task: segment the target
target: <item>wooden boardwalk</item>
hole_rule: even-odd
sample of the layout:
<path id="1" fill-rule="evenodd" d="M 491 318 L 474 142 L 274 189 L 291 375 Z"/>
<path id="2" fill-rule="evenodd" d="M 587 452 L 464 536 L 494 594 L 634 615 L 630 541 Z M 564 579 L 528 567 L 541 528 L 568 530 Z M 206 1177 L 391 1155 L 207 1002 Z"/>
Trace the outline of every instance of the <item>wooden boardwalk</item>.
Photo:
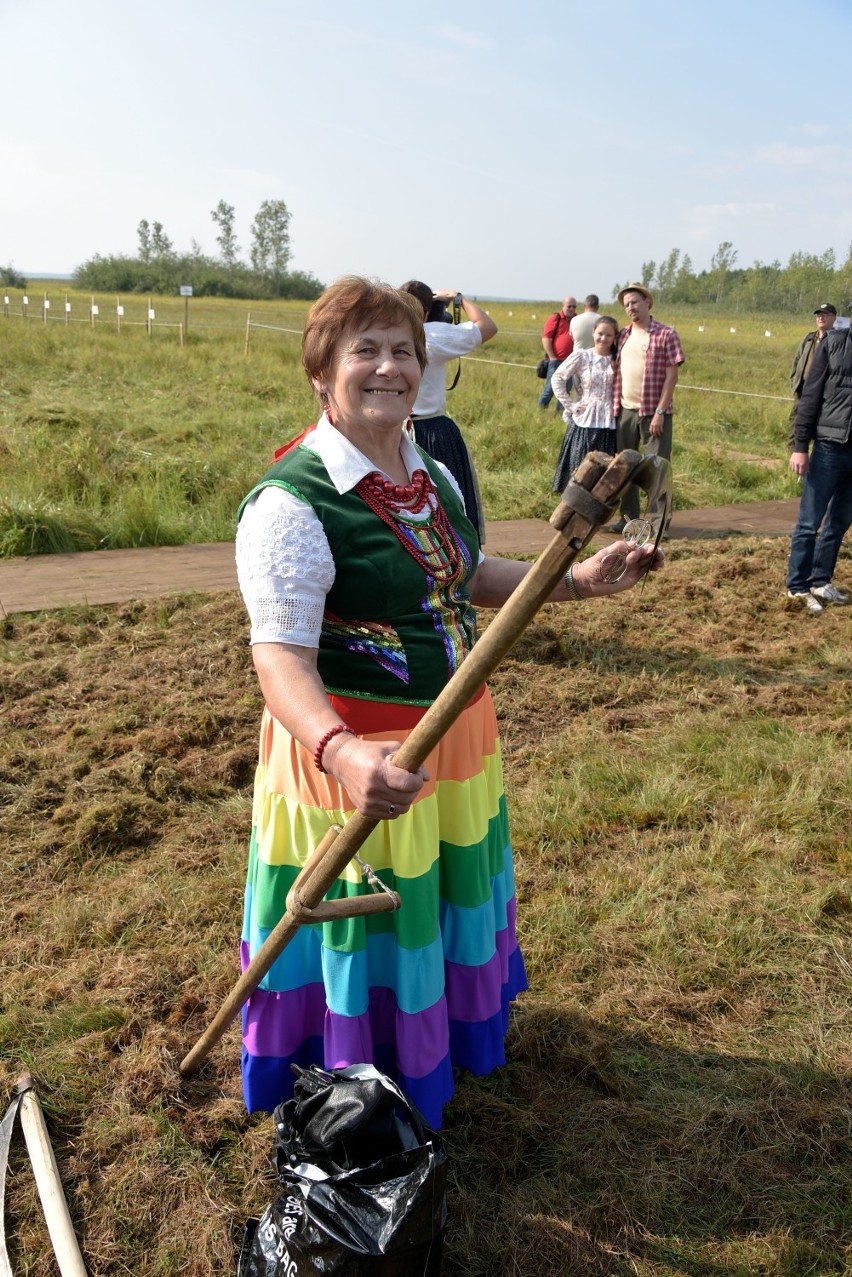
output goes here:
<path id="1" fill-rule="evenodd" d="M 161 596 L 173 592 L 200 592 L 237 589 L 233 542 L 208 544 L 89 552 L 0 559 L 0 616 L 85 604 L 99 605 Z M 670 540 L 720 537 L 732 535 L 761 536 L 789 536 L 795 523 L 799 501 L 795 499 L 746 503 L 701 510 L 675 511 L 670 528 Z M 485 548 L 491 554 L 536 556 L 548 543 L 553 533 L 545 520 L 523 519 L 488 523 Z M 599 544 L 615 538 L 601 531 L 594 541 Z"/>

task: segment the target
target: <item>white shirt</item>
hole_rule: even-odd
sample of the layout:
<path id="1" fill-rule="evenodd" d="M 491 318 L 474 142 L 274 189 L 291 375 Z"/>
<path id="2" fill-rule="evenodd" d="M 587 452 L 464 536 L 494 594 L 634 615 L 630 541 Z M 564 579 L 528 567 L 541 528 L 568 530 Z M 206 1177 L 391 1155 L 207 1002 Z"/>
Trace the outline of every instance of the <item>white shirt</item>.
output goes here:
<path id="1" fill-rule="evenodd" d="M 236 555 L 238 580 L 251 623 L 250 643 L 275 642 L 318 648 L 326 596 L 335 579 L 335 565 L 322 524 L 311 506 L 279 486 L 267 485 L 247 503 L 236 533 Z M 301 444 L 319 456 L 339 494 L 348 492 L 378 467 L 326 420 L 323 414 L 315 428 L 307 434 Z M 410 479 L 415 470 L 424 468 L 421 457 L 407 434 L 403 432 L 400 454 Z M 461 493 L 451 473 L 441 464 L 441 470 L 463 503 Z"/>
<path id="2" fill-rule="evenodd" d="M 425 323 L 427 355 L 427 365 L 423 373 L 417 398 L 412 411 L 414 416 L 431 416 L 444 414 L 446 407 L 446 382 L 445 365 L 456 358 L 468 354 L 481 344 L 482 338 L 479 328 L 470 321 L 457 325 L 438 321 Z"/>
<path id="3" fill-rule="evenodd" d="M 601 317 L 597 312 L 584 311 L 574 316 L 570 323 L 570 332 L 573 339 L 575 348 L 588 349 L 593 348 L 594 342 L 593 337 L 594 329 Z"/>

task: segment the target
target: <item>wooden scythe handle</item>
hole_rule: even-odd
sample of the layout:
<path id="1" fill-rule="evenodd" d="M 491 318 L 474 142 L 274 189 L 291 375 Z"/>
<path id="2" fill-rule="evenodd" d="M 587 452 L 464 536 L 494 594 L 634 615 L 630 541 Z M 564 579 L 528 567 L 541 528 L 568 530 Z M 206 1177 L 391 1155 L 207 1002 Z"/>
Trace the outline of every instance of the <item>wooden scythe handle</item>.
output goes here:
<path id="1" fill-rule="evenodd" d="M 575 511 L 563 500 L 549 521 L 556 530 L 553 538 L 393 758 L 397 766 L 416 772 L 531 621 L 600 524 Z M 356 812 L 340 832 L 335 825 L 312 855 L 305 869 L 288 896 L 286 911 L 229 994 L 211 1024 L 182 1061 L 179 1072 L 188 1076 L 201 1064 L 303 922 L 312 920 L 304 915 L 314 909 L 380 821 Z M 639 453 L 627 449 L 613 458 L 598 452 L 589 453 L 578 468 L 572 480 L 608 507 L 625 490 L 642 459 Z"/>
<path id="2" fill-rule="evenodd" d="M 87 1277 L 86 1269 L 74 1230 L 57 1165 L 39 1100 L 28 1074 L 18 1080 L 17 1089 L 21 1096 L 19 1116 L 52 1245 L 62 1277 Z"/>

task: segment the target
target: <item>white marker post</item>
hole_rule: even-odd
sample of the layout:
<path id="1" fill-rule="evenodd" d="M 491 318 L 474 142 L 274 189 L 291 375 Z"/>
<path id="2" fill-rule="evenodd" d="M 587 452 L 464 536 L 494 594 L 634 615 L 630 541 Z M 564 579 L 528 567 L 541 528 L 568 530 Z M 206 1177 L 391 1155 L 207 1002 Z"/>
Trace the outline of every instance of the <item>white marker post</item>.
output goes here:
<path id="1" fill-rule="evenodd" d="M 121 328 L 121 320 L 124 314 L 124 309 L 120 300 L 120 296 L 116 296 L 116 310 L 117 332 L 120 336 Z"/>
<path id="2" fill-rule="evenodd" d="M 71 310 L 71 304 L 67 294 L 65 296 L 64 312 L 65 310 L 65 321 L 66 327 L 69 322 L 69 318 Z"/>
<path id="3" fill-rule="evenodd" d="M 91 326 L 94 330 L 95 324 L 95 320 L 99 313 L 99 308 L 95 301 L 94 295 L 93 297 L 92 295 L 90 309 L 90 318 Z"/>
<path id="4" fill-rule="evenodd" d="M 45 294 L 43 301 L 43 324 L 47 324 L 48 315 L 50 308 L 50 302 L 48 294 Z"/>
<path id="5" fill-rule="evenodd" d="M 184 297 L 185 306 L 183 332 L 188 334 L 188 300 L 193 294 L 193 289 L 191 285 L 181 285 L 179 290 L 180 296 Z M 181 337 L 181 345 L 183 345 L 183 333 Z"/>
<path id="6" fill-rule="evenodd" d="M 28 297 L 25 293 L 22 297 L 22 316 L 25 320 L 28 316 Z"/>
<path id="7" fill-rule="evenodd" d="M 147 332 L 150 337 L 152 335 L 153 323 L 155 319 L 155 311 L 153 307 L 151 298 L 149 296 L 148 300 L 147 321 Z"/>

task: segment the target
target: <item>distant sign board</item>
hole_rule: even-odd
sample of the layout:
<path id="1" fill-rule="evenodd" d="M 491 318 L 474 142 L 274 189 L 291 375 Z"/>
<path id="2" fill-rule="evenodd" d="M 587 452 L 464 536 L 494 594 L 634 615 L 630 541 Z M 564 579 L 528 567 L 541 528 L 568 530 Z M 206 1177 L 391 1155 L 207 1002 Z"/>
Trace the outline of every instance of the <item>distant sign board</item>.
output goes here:
<path id="1" fill-rule="evenodd" d="M 179 292 L 180 296 L 187 297 L 191 297 L 193 294 L 193 289 L 191 285 L 180 285 Z"/>

